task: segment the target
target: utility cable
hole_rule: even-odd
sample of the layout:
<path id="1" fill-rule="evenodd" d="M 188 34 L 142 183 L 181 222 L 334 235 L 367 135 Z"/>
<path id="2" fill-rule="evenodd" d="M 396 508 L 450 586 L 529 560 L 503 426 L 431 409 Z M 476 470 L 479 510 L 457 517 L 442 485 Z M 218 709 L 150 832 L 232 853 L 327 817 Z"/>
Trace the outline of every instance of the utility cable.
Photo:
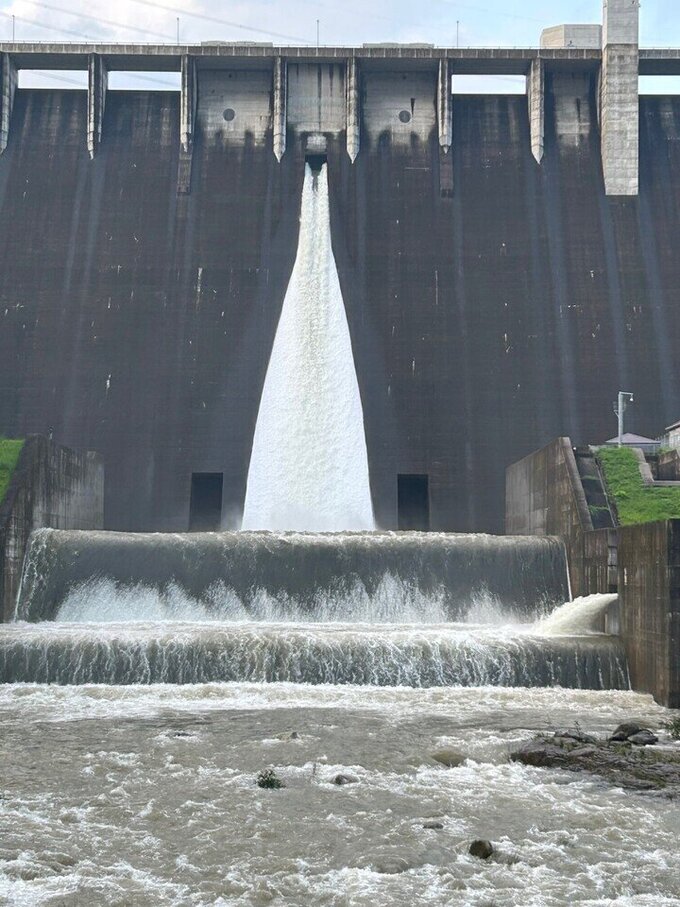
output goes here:
<path id="1" fill-rule="evenodd" d="M 153 0 L 131 0 L 134 2 L 149 7 L 163 10 L 177 15 L 201 20 L 212 23 L 226 26 L 264 35 L 270 37 L 274 37 L 303 44 L 310 44 L 311 42 L 298 36 L 294 36 L 280 33 L 242 24 L 201 13 L 193 12 L 177 7 L 165 5 Z"/>
<path id="2" fill-rule="evenodd" d="M 149 35 L 161 40 L 164 43 L 175 43 L 171 36 L 134 26 L 99 17 L 78 12 L 36 0 L 25 0 L 32 5 L 54 12 L 62 13 L 76 18 L 87 19 L 99 24 L 122 29 L 144 35 Z"/>

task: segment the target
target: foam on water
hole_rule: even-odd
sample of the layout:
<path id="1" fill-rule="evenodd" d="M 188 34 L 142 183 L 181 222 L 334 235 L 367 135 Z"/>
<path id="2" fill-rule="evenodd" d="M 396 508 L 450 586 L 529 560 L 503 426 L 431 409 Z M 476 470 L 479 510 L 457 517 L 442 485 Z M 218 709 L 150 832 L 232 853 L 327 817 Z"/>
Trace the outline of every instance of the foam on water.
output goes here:
<path id="1" fill-rule="evenodd" d="M 264 385 L 251 453 L 242 529 L 261 529 L 337 531 L 374 528 L 363 414 L 346 315 L 331 240 L 327 170 L 326 165 L 315 175 L 307 164 L 303 186 L 298 251 L 280 317 Z"/>
<path id="2" fill-rule="evenodd" d="M 598 689 L 626 689 L 629 685 L 625 656 L 619 641 L 611 637 L 602 639 L 542 638 L 511 629 L 449 624 L 424 626 L 397 624 L 279 624 L 270 622 L 77 624 L 17 624 L 0 630 L 0 682 L 26 682 L 76 684 L 199 683 L 219 681 L 246 681 L 427 687 L 456 685 L 553 686 Z"/>
<path id="3" fill-rule="evenodd" d="M 535 625 L 535 629 L 538 634 L 545 636 L 574 636 L 601 633 L 604 616 L 609 609 L 618 599 L 618 594 L 594 594 L 592 595 L 579 597 L 558 607 L 551 613 L 538 621 Z"/>

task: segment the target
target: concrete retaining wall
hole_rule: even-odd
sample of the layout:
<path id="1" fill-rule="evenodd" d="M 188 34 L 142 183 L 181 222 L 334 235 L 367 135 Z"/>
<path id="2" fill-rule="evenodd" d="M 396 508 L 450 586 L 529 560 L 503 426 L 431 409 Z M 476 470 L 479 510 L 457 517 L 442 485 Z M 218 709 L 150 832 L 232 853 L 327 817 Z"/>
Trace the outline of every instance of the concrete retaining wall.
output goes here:
<path id="1" fill-rule="evenodd" d="M 622 634 L 626 646 L 632 683 L 635 689 L 653 694 L 657 701 L 671 708 L 680 708 L 680 520 L 669 521 L 620 528 L 619 545 L 619 591 L 621 606 Z"/>
<path id="2" fill-rule="evenodd" d="M 506 533 L 517 535 L 559 535 L 564 539 L 568 552 L 571 588 L 573 596 L 585 594 L 590 591 L 606 591 L 606 588 L 593 588 L 607 572 L 606 540 L 603 547 L 590 543 L 587 551 L 588 565 L 586 570 L 585 534 L 593 528 L 570 440 L 563 437 L 509 467 L 506 473 Z"/>
<path id="3" fill-rule="evenodd" d="M 32 436 L 26 441 L 4 499 L 0 505 L 0 620 L 5 621 L 12 619 L 26 547 L 30 533 L 38 527 L 50 527 L 64 529 L 103 529 L 104 469 L 99 457 L 95 453 L 71 450 L 41 436 Z"/>
<path id="4" fill-rule="evenodd" d="M 552 535 L 563 537 L 567 548 L 573 596 L 597 593 L 619 592 L 619 606 L 608 613 L 603 628 L 606 632 L 621 635 L 627 651 L 633 689 L 653 694 L 658 703 L 680 709 L 680 520 L 608 529 L 593 530 L 588 525 L 589 515 L 569 438 L 560 438 L 508 468 L 506 476 L 506 532 L 515 534 Z"/>

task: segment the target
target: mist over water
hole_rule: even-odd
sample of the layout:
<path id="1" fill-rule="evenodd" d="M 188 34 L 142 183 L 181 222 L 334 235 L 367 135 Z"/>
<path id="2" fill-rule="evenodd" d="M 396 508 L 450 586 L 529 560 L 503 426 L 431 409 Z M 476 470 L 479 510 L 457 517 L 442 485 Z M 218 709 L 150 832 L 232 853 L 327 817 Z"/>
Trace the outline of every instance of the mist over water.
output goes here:
<path id="1" fill-rule="evenodd" d="M 299 243 L 296 260 L 283 305 L 263 389 L 250 460 L 242 529 L 255 529 L 333 531 L 374 529 L 363 414 L 347 321 L 331 240 L 327 168 L 325 164 L 317 175 L 306 165 L 301 208 Z"/>

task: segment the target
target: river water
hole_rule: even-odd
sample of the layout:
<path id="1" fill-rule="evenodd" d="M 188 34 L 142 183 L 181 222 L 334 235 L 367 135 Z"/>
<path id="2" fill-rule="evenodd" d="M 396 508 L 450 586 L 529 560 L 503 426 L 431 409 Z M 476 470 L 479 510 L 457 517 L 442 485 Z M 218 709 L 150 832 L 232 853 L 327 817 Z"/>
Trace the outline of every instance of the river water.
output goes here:
<path id="1" fill-rule="evenodd" d="M 511 764 L 507 752 L 535 731 L 580 724 L 582 729 L 603 734 L 623 719 L 637 716 L 657 725 L 666 713 L 648 697 L 631 693 L 549 689 L 461 688 L 415 689 L 277 684 L 244 684 L 65 687 L 15 684 L 0 687 L 2 773 L 0 777 L 0 903 L 15 905 L 372 905 L 601 905 L 680 905 L 677 843 L 680 836 L 680 809 L 669 800 L 617 790 L 592 778 Z M 488 836 L 497 846 L 497 857 L 485 863 L 466 854 L 471 839 Z M 261 790 L 253 783 L 257 771 L 272 765 L 287 786 L 280 790 Z M 447 769 L 430 758 L 441 747 L 453 747 L 467 758 L 461 766 Z M 338 772 L 354 775 L 358 782 L 338 787 L 331 781 Z M 441 830 L 422 827 L 428 820 L 442 824 Z"/>

